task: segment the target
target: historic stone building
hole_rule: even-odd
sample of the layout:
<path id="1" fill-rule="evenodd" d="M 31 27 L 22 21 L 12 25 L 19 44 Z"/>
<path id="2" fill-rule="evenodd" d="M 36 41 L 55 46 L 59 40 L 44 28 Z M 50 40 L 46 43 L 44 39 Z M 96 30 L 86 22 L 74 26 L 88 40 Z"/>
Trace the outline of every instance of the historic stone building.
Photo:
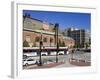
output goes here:
<path id="1" fill-rule="evenodd" d="M 47 23 L 44 23 L 43 21 L 36 19 L 29 17 L 31 16 L 26 17 L 28 16 L 24 16 L 23 19 L 23 46 L 26 47 L 31 47 L 40 46 L 40 42 L 41 38 L 42 35 L 42 40 L 44 48 L 46 46 L 56 46 L 55 35 L 54 25 L 50 23 L 51 24 Z M 72 38 L 63 36 L 63 34 L 59 33 L 58 36 L 58 40 L 59 46 L 64 46 L 62 47 L 66 46 L 70 47 L 74 46 L 75 43 L 73 39 Z"/>

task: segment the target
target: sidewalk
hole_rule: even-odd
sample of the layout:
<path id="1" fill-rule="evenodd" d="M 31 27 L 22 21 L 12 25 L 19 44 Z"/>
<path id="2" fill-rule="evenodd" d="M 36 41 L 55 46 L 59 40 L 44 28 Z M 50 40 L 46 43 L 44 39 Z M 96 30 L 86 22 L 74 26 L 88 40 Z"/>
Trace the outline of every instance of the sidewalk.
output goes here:
<path id="1" fill-rule="evenodd" d="M 83 66 L 90 66 L 91 64 L 91 62 L 85 62 L 82 60 L 73 59 L 71 60 L 67 60 L 63 62 L 53 63 L 47 64 L 41 65 L 43 66 L 31 65 L 23 68 L 26 69 L 38 69 L 51 68 L 59 68 L 66 67 L 64 68 L 69 67 Z"/>
<path id="2" fill-rule="evenodd" d="M 91 62 L 84 62 L 84 60 L 80 60 L 74 59 L 76 60 L 68 60 L 64 63 L 66 64 L 59 65 L 53 68 L 67 67 L 71 67 L 82 66 L 91 66 Z"/>
<path id="3" fill-rule="evenodd" d="M 64 64 L 64 62 L 57 62 L 59 63 L 55 63 L 45 64 L 41 66 L 33 65 L 23 68 L 25 69 L 40 69 L 47 68 L 51 68 Z"/>
<path id="4" fill-rule="evenodd" d="M 91 66 L 91 62 L 87 62 L 84 60 L 83 60 L 74 59 L 69 61 L 70 63 L 70 64 L 78 66 Z"/>
<path id="5" fill-rule="evenodd" d="M 66 61 L 64 64 L 56 66 L 57 67 L 53 67 L 56 68 L 67 67 L 75 67 L 77 65 L 70 64 L 69 61 Z"/>

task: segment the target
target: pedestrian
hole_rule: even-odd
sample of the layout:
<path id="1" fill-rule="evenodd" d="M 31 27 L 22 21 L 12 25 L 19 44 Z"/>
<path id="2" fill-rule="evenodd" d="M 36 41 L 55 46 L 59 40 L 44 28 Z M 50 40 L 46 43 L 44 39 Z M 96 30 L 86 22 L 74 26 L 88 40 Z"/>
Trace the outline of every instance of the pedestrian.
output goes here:
<path id="1" fill-rule="evenodd" d="M 72 49 L 72 58 L 73 60 L 74 49 Z"/>
<path id="2" fill-rule="evenodd" d="M 74 53 L 74 49 L 72 49 L 72 53 Z"/>

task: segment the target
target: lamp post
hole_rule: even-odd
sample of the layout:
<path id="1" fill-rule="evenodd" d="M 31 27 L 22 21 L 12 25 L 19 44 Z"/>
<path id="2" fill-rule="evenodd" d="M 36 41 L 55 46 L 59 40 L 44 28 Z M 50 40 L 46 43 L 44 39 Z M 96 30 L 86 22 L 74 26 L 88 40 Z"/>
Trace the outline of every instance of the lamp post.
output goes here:
<path id="1" fill-rule="evenodd" d="M 56 23 L 55 26 L 55 43 L 57 47 L 56 59 L 56 63 L 58 63 L 58 53 L 59 49 L 58 36 L 58 32 L 59 24 Z"/>
<path id="2" fill-rule="evenodd" d="M 41 55 L 43 43 L 42 40 L 42 33 L 41 31 L 40 42 L 40 52 L 39 50 L 40 54 L 39 65 L 42 66 L 42 62 Z"/>

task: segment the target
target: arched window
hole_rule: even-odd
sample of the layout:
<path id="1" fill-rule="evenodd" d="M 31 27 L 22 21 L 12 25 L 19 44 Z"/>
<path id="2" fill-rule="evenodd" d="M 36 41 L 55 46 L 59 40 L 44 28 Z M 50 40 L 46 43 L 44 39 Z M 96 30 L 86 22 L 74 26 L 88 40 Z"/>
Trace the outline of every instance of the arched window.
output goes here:
<path id="1" fill-rule="evenodd" d="M 40 40 L 39 36 L 38 38 L 37 36 L 35 39 L 35 42 L 39 42 Z"/>
<path id="2" fill-rule="evenodd" d="M 53 41 L 53 38 L 50 38 L 50 43 L 54 42 Z"/>
<path id="3" fill-rule="evenodd" d="M 63 46 L 62 45 L 60 38 L 58 44 L 59 42 L 59 46 Z"/>
<path id="4" fill-rule="evenodd" d="M 31 41 L 31 38 L 28 34 L 26 37 L 26 41 L 29 42 Z"/>
<path id="5" fill-rule="evenodd" d="M 43 42 L 47 42 L 47 38 L 45 38 L 44 37 Z"/>
<path id="6" fill-rule="evenodd" d="M 64 40 L 62 43 L 62 47 L 65 47 L 66 46 Z"/>

